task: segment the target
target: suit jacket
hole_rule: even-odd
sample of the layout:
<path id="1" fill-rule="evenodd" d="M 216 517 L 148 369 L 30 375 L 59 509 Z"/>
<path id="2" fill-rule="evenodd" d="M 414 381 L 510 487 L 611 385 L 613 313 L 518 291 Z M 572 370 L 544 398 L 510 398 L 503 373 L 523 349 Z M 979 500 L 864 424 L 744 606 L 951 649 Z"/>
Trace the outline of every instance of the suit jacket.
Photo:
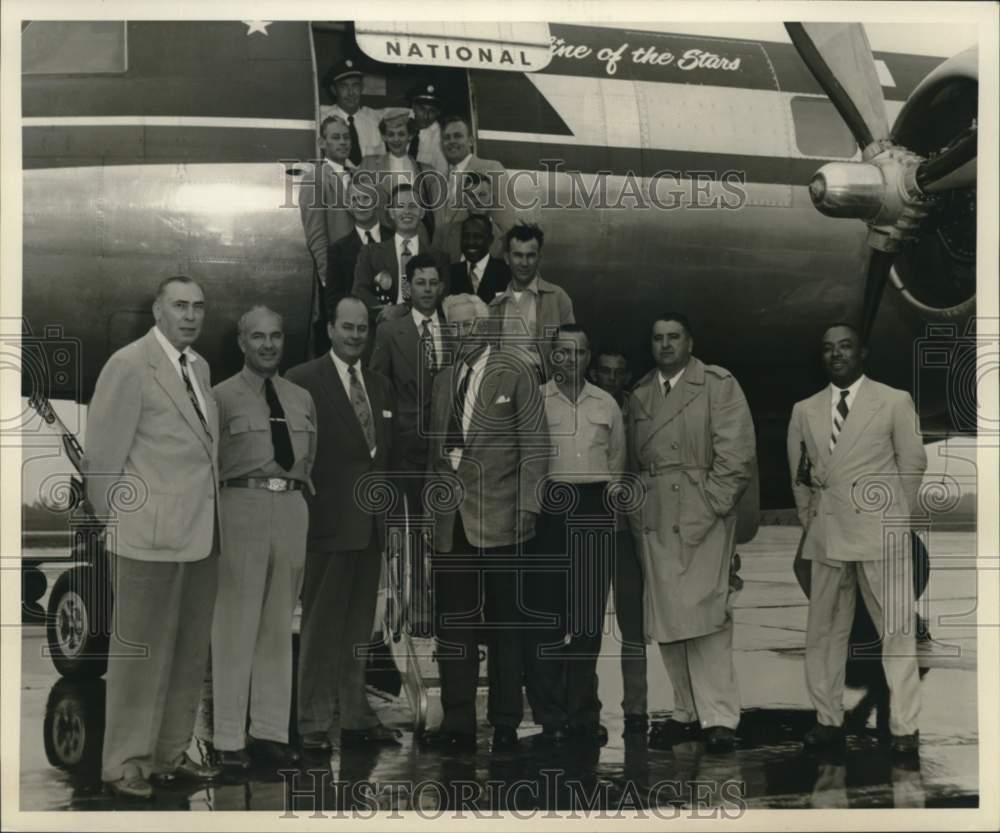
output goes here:
<path id="1" fill-rule="evenodd" d="M 442 201 L 446 185 L 446 179 L 430 165 L 416 161 L 417 177 L 416 184 L 420 201 L 425 208 L 424 223 L 429 240 L 433 239 L 435 227 L 434 207 Z M 391 226 L 392 222 L 387 210 L 393 187 L 401 182 L 398 176 L 394 178 L 389 166 L 389 153 L 365 156 L 357 168 L 356 175 L 364 176 L 366 171 L 371 174 L 375 184 L 381 191 L 380 198 L 381 212 L 380 221 Z"/>
<path id="2" fill-rule="evenodd" d="M 392 384 L 397 411 L 394 424 L 395 430 L 391 468 L 424 473 L 427 467 L 428 438 L 430 433 L 430 409 L 433 380 L 440 370 L 430 375 L 422 358 L 420 333 L 410 313 L 404 316 L 383 322 L 377 328 L 374 351 L 370 363 L 371 369 L 385 376 Z M 450 363 L 451 352 L 448 346 L 447 339 L 443 338 L 442 352 L 439 358 L 443 367 Z M 439 314 L 438 319 L 441 324 L 445 324 L 443 316 Z"/>
<path id="3" fill-rule="evenodd" d="M 497 295 L 505 291 L 510 281 L 510 269 L 505 261 L 497 259 L 491 255 L 484 273 L 480 280 L 478 290 L 474 293 L 469 279 L 467 262 L 461 261 L 451 264 L 449 271 L 447 294 L 476 294 L 487 303 L 491 302 Z"/>
<path id="4" fill-rule="evenodd" d="M 498 225 L 506 229 L 512 227 L 514 213 L 506 198 L 507 179 L 505 167 L 499 161 L 482 159 L 472 154 L 463 170 L 471 171 L 490 176 L 494 184 L 493 189 L 495 201 L 499 204 L 498 215 L 495 219 Z M 455 185 L 450 174 L 445 174 L 446 193 L 441 205 L 435 211 L 435 222 L 437 226 L 447 226 L 459 216 L 464 216 L 465 209 L 455 192 Z"/>
<path id="5" fill-rule="evenodd" d="M 115 352 L 102 369 L 88 411 L 85 458 L 83 462 L 88 498 L 98 516 L 116 515 L 114 550 L 119 555 L 140 560 L 179 562 L 201 560 L 212 553 L 216 511 L 218 473 L 216 463 L 218 412 L 212 393 L 208 364 L 199 357 L 188 366 L 195 377 L 206 407 L 205 417 L 211 436 L 206 434 L 181 378 L 151 329 L 146 335 Z"/>
<path id="6" fill-rule="evenodd" d="M 382 239 L 380 243 L 363 247 L 357 259 L 354 275 L 353 293 L 363 300 L 370 309 L 378 305 L 374 279 L 380 272 L 385 271 L 390 274 L 392 281 L 389 291 L 393 304 L 398 296 L 399 271 L 394 234 Z M 431 249 L 429 251 L 437 263 L 440 276 L 445 279 L 448 274 L 449 261 L 444 253 Z M 420 246 L 420 253 L 429 252 L 425 244 L 422 240 Z"/>
<path id="7" fill-rule="evenodd" d="M 329 247 L 327 259 L 326 292 L 327 310 L 331 302 L 351 293 L 354 280 L 354 274 L 358 255 L 364 245 L 352 225 L 351 230 Z M 388 225 L 379 224 L 380 240 L 390 239 L 394 233 Z"/>
<path id="8" fill-rule="evenodd" d="M 394 406 L 391 386 L 383 376 L 370 370 L 361 370 L 368 396 L 376 432 L 376 454 L 372 459 L 360 424 L 331 358 L 328 353 L 288 370 L 284 378 L 304 388 L 311 394 L 316 407 L 317 425 L 317 448 L 311 476 L 316 494 L 306 496 L 309 509 L 308 550 L 314 552 L 365 550 L 370 545 L 374 518 L 378 546 L 381 551 L 385 544 L 384 511 L 376 511 L 381 480 L 388 467 L 392 445 Z"/>
<path id="9" fill-rule="evenodd" d="M 455 364 L 439 372 L 434 380 L 431 410 L 431 433 L 428 463 L 428 481 L 437 484 L 435 492 L 440 499 L 427 502 L 434 515 L 435 548 L 440 552 L 452 551 L 455 511 L 460 512 L 468 542 L 482 548 L 506 546 L 532 538 L 535 532 L 534 518 L 540 510 L 538 486 L 548 470 L 551 449 L 541 392 L 532 371 L 514 354 L 493 348 L 487 362 L 459 467 L 455 471 L 445 450 L 445 441 L 456 390 Z M 517 510 L 533 513 L 531 522 L 523 529 L 517 526 Z"/>
<path id="10" fill-rule="evenodd" d="M 829 449 L 832 427 L 832 400 L 830 386 L 794 405 L 788 432 L 788 452 L 796 506 L 805 532 L 802 558 L 841 561 L 879 560 L 896 551 L 886 552 L 882 537 L 891 530 L 893 519 L 908 531 L 907 517 L 919 507 L 918 494 L 927 459 L 918 431 L 917 417 L 909 394 L 866 378 L 861 383 L 832 454 Z M 795 482 L 804 442 L 811 467 L 811 486 Z M 909 554 L 909 550 L 901 547 L 899 554 Z M 902 534 L 893 537 L 901 542 Z"/>
<path id="11" fill-rule="evenodd" d="M 327 249 L 354 227 L 354 220 L 347 210 L 347 185 L 350 177 L 340 176 L 325 162 L 320 162 L 315 168 L 313 176 L 303 180 L 300 190 L 299 199 L 300 214 L 306 242 L 315 262 L 318 275 L 325 280 L 327 275 Z M 317 187 L 316 177 L 320 182 Z"/>

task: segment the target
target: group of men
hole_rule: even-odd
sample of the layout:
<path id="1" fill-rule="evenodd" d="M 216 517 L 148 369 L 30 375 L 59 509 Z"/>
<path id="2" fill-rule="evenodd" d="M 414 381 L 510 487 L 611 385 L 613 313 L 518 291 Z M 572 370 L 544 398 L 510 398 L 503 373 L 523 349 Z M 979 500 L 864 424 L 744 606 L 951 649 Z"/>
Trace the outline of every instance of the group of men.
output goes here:
<path id="1" fill-rule="evenodd" d="M 398 744 L 399 731 L 381 724 L 365 695 L 364 672 L 391 515 L 421 531 L 430 553 L 430 621 L 411 621 L 411 627 L 436 637 L 444 722 L 418 739 L 428 748 L 465 749 L 476 746 L 480 641 L 487 644 L 492 749 L 515 752 L 525 690 L 544 745 L 605 743 L 596 669 L 611 584 L 619 626 L 626 734 L 647 734 L 645 643 L 657 642 L 674 691 L 674 716 L 650 730 L 650 743 L 702 734 L 713 752 L 733 750 L 741 707 L 733 663 L 732 570 L 737 516 L 756 464 L 755 433 L 747 400 L 732 373 L 695 358 L 693 324 L 679 311 L 657 315 L 650 333 L 651 370 L 631 388 L 625 357 L 609 347 L 595 357 L 566 290 L 540 277 L 543 230 L 527 223 L 508 227 L 497 250 L 491 218 L 470 210 L 460 221 L 461 258 L 455 262 L 425 242 L 423 202 L 410 183 L 389 190 L 386 225 L 380 225 L 379 204 L 348 184 L 349 232 L 324 246 L 328 351 L 280 376 L 284 336 L 281 316 L 264 306 L 253 307 L 238 321 L 243 370 L 212 388 L 207 363 L 192 350 L 205 316 L 204 292 L 190 277 L 169 277 L 158 287 L 150 333 L 115 353 L 102 370 L 88 414 L 87 495 L 95 514 L 108 520 L 115 579 L 115 636 L 110 650 L 103 778 L 119 796 L 149 797 L 154 779 L 210 779 L 223 768 L 246 770 L 254 760 L 290 766 L 301 754 L 290 743 L 293 610 L 302 601 L 297 706 L 299 749 L 326 754 L 338 727 L 340 744 Z M 881 478 L 901 514 L 914 510 L 925 461 L 910 397 L 863 376 L 863 351 L 853 326 L 837 324 L 823 333 L 823 360 L 832 384 L 792 411 L 788 452 L 812 579 L 805 671 L 818 722 L 805 741 L 820 746 L 842 738 L 844 667 L 856 584 L 883 639 L 895 747 L 913 751 L 919 702 L 908 557 L 883 543 L 881 515 L 864 514 L 855 490 L 864 476 Z M 187 753 L 210 653 L 216 761 L 196 762 Z M 324 124 L 324 147 L 349 160 L 357 142 L 375 140 L 351 117 L 345 142 L 336 115 Z M 357 86 L 360 74 L 343 65 L 332 81 Z M 443 156 L 450 162 L 449 129 L 465 122 L 441 122 Z"/>

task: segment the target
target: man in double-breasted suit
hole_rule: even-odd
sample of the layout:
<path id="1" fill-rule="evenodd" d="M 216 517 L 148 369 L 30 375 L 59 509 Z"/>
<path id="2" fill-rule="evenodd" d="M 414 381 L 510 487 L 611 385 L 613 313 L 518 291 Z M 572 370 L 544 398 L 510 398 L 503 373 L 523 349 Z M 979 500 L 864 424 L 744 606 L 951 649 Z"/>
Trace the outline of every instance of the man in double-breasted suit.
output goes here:
<path id="1" fill-rule="evenodd" d="M 435 615 L 444 717 L 439 729 L 426 735 L 423 742 L 440 748 L 475 746 L 478 667 L 477 625 L 484 614 L 489 642 L 489 722 L 494 726 L 493 749 L 511 749 L 517 745 L 516 729 L 522 718 L 523 635 L 517 627 L 523 616 L 518 590 L 518 568 L 509 564 L 521 545 L 534 537 L 539 506 L 538 485 L 547 471 L 550 451 L 544 408 L 537 382 L 519 353 L 505 353 L 488 342 L 488 310 L 480 298 L 471 295 L 448 296 L 443 304 L 448 323 L 458 329 L 455 364 L 436 375 L 433 388 L 428 479 L 442 497 L 433 508 Z M 507 560 L 506 569 L 496 569 L 495 562 Z"/>
<path id="2" fill-rule="evenodd" d="M 660 314 L 652 327 L 651 348 L 657 367 L 641 379 L 629 397 L 627 424 L 630 469 L 640 477 L 646 492 L 644 503 L 629 519 L 645 569 L 644 606 L 646 636 L 657 642 L 674 691 L 674 713 L 669 724 L 654 727 L 653 742 L 660 734 L 668 745 L 703 728 L 710 751 L 731 751 L 740 717 L 740 703 L 732 656 L 733 623 L 730 601 L 730 567 L 734 551 L 738 503 L 751 481 L 756 457 L 754 428 L 749 408 L 738 382 L 725 368 L 704 364 L 692 355 L 694 341 L 689 321 L 682 313 Z"/>
<path id="3" fill-rule="evenodd" d="M 920 484 L 927 462 L 912 401 L 908 394 L 865 377 L 863 367 L 867 351 L 862 348 L 857 330 L 850 324 L 834 324 L 823 333 L 822 358 L 831 385 L 794 406 L 788 431 L 788 448 L 796 505 L 805 533 L 801 557 L 811 561 L 811 587 L 806 639 L 806 683 L 817 712 L 817 724 L 806 734 L 806 744 L 816 746 L 839 742 L 843 737 L 843 693 L 848 642 L 853 619 L 857 586 L 882 641 L 884 670 L 890 693 L 890 728 L 894 750 L 910 754 L 918 749 L 919 679 L 916 652 L 912 563 L 908 521 L 917 508 Z M 799 476 L 803 452 L 808 460 L 809 478 Z"/>
<path id="4" fill-rule="evenodd" d="M 316 492 L 308 498 L 309 528 L 302 596 L 302 617 L 298 679 L 298 728 L 305 751 L 329 751 L 335 704 L 339 704 L 341 746 L 362 743 L 396 743 L 396 732 L 381 725 L 366 699 L 364 677 L 365 647 L 370 641 L 385 539 L 384 512 L 377 504 L 391 453 L 394 407 L 391 387 L 383 375 L 364 369 L 360 360 L 368 339 L 368 314 L 362 300 L 347 295 L 334 306 L 328 328 L 331 352 L 291 369 L 285 377 L 310 393 L 316 406 L 317 444 L 311 478 Z"/>
<path id="5" fill-rule="evenodd" d="M 162 281 L 153 305 L 155 325 L 145 336 L 112 354 L 102 370 L 89 408 L 84 466 L 88 499 L 97 517 L 109 520 L 107 546 L 114 555 L 114 635 L 109 650 L 102 778 L 116 795 L 147 799 L 153 794 L 150 780 L 203 779 L 219 774 L 217 769 L 198 764 L 187 755 L 206 666 L 217 579 L 218 551 L 216 443 L 218 436 L 218 418 L 207 363 L 190 347 L 200 334 L 205 311 L 203 290 L 192 279 L 178 276 Z"/>

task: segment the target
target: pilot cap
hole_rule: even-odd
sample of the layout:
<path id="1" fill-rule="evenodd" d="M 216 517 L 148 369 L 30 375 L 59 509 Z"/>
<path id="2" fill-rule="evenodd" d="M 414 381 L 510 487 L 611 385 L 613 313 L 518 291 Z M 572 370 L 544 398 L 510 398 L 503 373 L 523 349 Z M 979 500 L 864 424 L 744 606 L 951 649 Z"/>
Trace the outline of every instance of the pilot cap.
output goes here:
<path id="1" fill-rule="evenodd" d="M 430 103 L 441 104 L 442 102 L 441 98 L 437 91 L 436 85 L 432 83 L 421 83 L 411 88 L 408 94 L 408 101 L 413 102 L 418 101 Z"/>
<path id="2" fill-rule="evenodd" d="M 331 84 L 349 77 L 358 77 L 362 76 L 362 72 L 357 68 L 357 63 L 354 59 L 346 58 L 334 64 L 330 76 L 330 82 Z"/>

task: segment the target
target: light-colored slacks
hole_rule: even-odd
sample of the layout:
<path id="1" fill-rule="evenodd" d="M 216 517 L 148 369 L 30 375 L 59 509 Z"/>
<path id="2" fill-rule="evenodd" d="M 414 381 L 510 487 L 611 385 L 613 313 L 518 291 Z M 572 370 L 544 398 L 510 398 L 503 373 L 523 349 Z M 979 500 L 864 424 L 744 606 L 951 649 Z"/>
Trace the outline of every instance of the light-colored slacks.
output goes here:
<path id="1" fill-rule="evenodd" d="M 731 618 L 721 630 L 700 637 L 660 644 L 661 655 L 674 691 L 674 719 L 683 722 L 699 722 L 703 728 L 718 726 L 736 729 L 740 719 L 740 702 L 733 661 L 733 627 Z"/>

